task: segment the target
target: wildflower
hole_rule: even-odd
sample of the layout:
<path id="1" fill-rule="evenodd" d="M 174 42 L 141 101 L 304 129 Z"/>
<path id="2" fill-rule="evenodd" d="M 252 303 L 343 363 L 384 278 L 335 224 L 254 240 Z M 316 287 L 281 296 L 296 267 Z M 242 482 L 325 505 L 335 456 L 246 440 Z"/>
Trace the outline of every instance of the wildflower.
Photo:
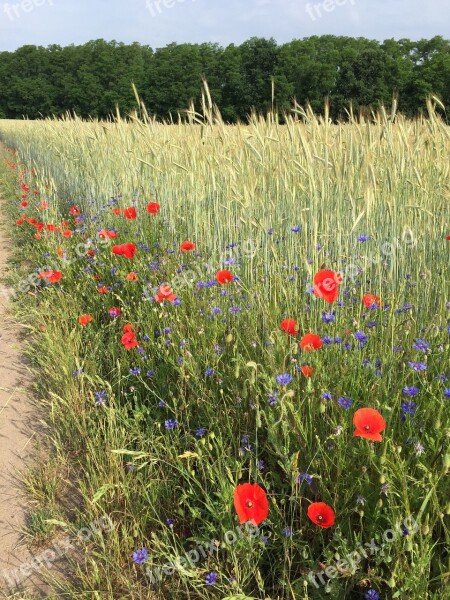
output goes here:
<path id="1" fill-rule="evenodd" d="M 298 334 L 298 329 L 296 321 L 293 319 L 284 319 L 280 324 L 280 328 L 284 331 L 290 335 L 294 335 Z"/>
<path id="2" fill-rule="evenodd" d="M 291 228 L 291 231 L 296 233 L 300 231 L 301 229 L 301 227 L 299 226 L 295 226 Z"/>
<path id="3" fill-rule="evenodd" d="M 176 419 L 167 419 L 164 424 L 166 430 L 172 430 L 176 427 L 177 427 L 179 423 L 178 422 Z"/>
<path id="4" fill-rule="evenodd" d="M 214 375 L 214 370 L 210 367 L 205 370 L 204 375 L 207 377 Z"/>
<path id="5" fill-rule="evenodd" d="M 103 406 L 107 397 L 107 393 L 105 390 L 95 391 L 94 396 L 96 401 L 96 405 L 99 406 Z"/>
<path id="6" fill-rule="evenodd" d="M 425 448 L 424 447 L 420 442 L 416 442 L 414 445 L 416 456 L 420 456 L 421 455 L 425 452 Z"/>
<path id="7" fill-rule="evenodd" d="M 305 365 L 301 366 L 301 371 L 304 376 L 308 378 L 312 376 L 314 374 L 315 370 L 314 368 L 308 365 Z"/>
<path id="8" fill-rule="evenodd" d="M 298 478 L 298 482 L 301 484 L 304 480 L 309 485 L 313 484 L 312 483 L 312 478 L 309 474 L 305 473 L 300 473 Z"/>
<path id="9" fill-rule="evenodd" d="M 60 281 L 62 277 L 62 273 L 59 271 L 52 270 L 48 271 L 39 273 L 39 278 L 44 279 L 48 279 L 46 280 L 50 283 L 55 283 Z"/>
<path id="10" fill-rule="evenodd" d="M 339 284 L 342 283 L 342 277 L 333 271 L 329 270 L 320 270 L 314 277 L 314 295 L 317 297 L 323 298 L 326 302 L 331 304 L 332 302 L 336 301 L 339 293 Z"/>
<path id="11" fill-rule="evenodd" d="M 359 505 L 364 506 L 366 502 L 366 500 L 363 496 L 359 495 L 358 495 L 356 500 L 356 504 Z"/>
<path id="12" fill-rule="evenodd" d="M 369 337 L 368 335 L 361 331 L 357 331 L 354 335 L 355 339 L 362 345 L 364 344 L 365 345 Z"/>
<path id="13" fill-rule="evenodd" d="M 388 483 L 386 483 L 382 485 L 380 489 L 380 494 L 383 494 L 387 496 L 387 495 L 389 491 L 389 487 L 390 487 Z"/>
<path id="14" fill-rule="evenodd" d="M 226 270 L 221 270 L 216 273 L 216 280 L 217 280 L 219 284 L 224 285 L 229 283 L 233 281 L 233 276 L 230 271 Z"/>
<path id="15" fill-rule="evenodd" d="M 239 518 L 240 524 L 250 521 L 255 527 L 267 518 L 269 510 L 266 492 L 256 483 L 252 484 L 246 483 L 237 486 L 234 491 L 234 506 Z"/>
<path id="16" fill-rule="evenodd" d="M 275 391 L 268 394 L 268 402 L 271 407 L 273 407 L 277 404 L 278 400 L 278 392 Z"/>
<path id="17" fill-rule="evenodd" d="M 79 322 L 82 326 L 86 326 L 89 322 L 93 321 L 93 316 L 89 314 L 87 314 L 79 316 L 78 320 Z"/>
<path id="18" fill-rule="evenodd" d="M 351 406 L 353 401 L 352 400 L 352 399 L 346 396 L 341 396 L 343 397 L 339 397 L 337 402 L 338 402 L 339 405 L 348 410 Z"/>
<path id="19" fill-rule="evenodd" d="M 427 369 L 427 365 L 424 363 L 419 363 L 412 361 L 408 361 L 408 365 L 417 372 L 419 372 L 423 371 Z"/>
<path id="20" fill-rule="evenodd" d="M 180 249 L 182 252 L 186 252 L 191 251 L 195 249 L 195 244 L 192 242 L 188 240 L 186 240 L 180 245 Z"/>
<path id="21" fill-rule="evenodd" d="M 293 377 L 290 375 L 286 373 L 284 373 L 276 376 L 276 380 L 278 384 L 283 385 L 287 385 L 292 381 Z"/>
<path id="22" fill-rule="evenodd" d="M 146 548 L 142 548 L 133 552 L 133 561 L 137 564 L 141 564 L 145 562 L 148 558 L 148 551 Z"/>
<path id="23" fill-rule="evenodd" d="M 155 371 L 153 370 L 148 370 L 146 374 L 149 377 L 153 377 L 155 375 Z"/>
<path id="24" fill-rule="evenodd" d="M 217 307 L 213 307 L 211 311 L 213 313 L 211 314 L 217 315 L 221 314 L 222 311 L 221 308 Z"/>
<path id="25" fill-rule="evenodd" d="M 218 578 L 218 574 L 215 572 L 211 572 L 206 576 L 205 581 L 205 583 L 208 585 L 215 585 L 215 582 L 216 584 Z"/>
<path id="26" fill-rule="evenodd" d="M 136 375 L 140 374 L 141 370 L 139 367 L 132 367 L 130 370 L 130 374 L 132 375 Z"/>
<path id="27" fill-rule="evenodd" d="M 133 332 L 128 332 L 130 333 L 126 333 L 122 336 L 121 341 L 124 346 L 127 350 L 129 350 L 138 346 L 138 343 Z"/>
<path id="28" fill-rule="evenodd" d="M 112 247 L 112 253 L 125 256 L 125 258 L 130 259 L 134 258 L 136 251 L 136 245 L 132 243 L 128 243 L 128 244 L 117 245 Z"/>
<path id="29" fill-rule="evenodd" d="M 370 240 L 370 235 L 365 234 L 357 237 L 357 241 L 361 242 L 365 242 L 369 240 Z"/>
<path id="30" fill-rule="evenodd" d="M 446 397 L 450 397 L 450 388 L 446 388 L 445 390 L 444 388 L 444 396 Z"/>
<path id="31" fill-rule="evenodd" d="M 147 205 L 147 212 L 151 214 L 156 214 L 159 212 L 160 208 L 160 204 L 156 202 L 152 202 Z"/>
<path id="32" fill-rule="evenodd" d="M 364 597 L 365 600 L 380 600 L 380 598 L 378 594 L 375 590 L 371 588 L 366 593 Z"/>
<path id="33" fill-rule="evenodd" d="M 284 537 L 289 538 L 293 536 L 293 530 L 291 527 L 287 527 L 283 529 L 281 533 L 283 536 Z"/>
<path id="34" fill-rule="evenodd" d="M 370 408 L 361 408 L 354 413 L 353 422 L 356 428 L 354 432 L 354 436 L 363 437 L 369 440 L 381 442 L 382 440 L 381 432 L 386 428 L 386 423 L 383 417 L 376 409 Z"/>
<path id="35" fill-rule="evenodd" d="M 307 515 L 310 520 L 317 525 L 323 528 L 328 528 L 333 526 L 335 522 L 335 514 L 332 508 L 326 504 L 322 502 L 315 502 L 310 504 L 307 511 Z"/>
<path id="36" fill-rule="evenodd" d="M 129 281 L 134 282 L 138 280 L 138 275 L 134 272 L 130 272 L 129 274 L 128 272 L 126 279 Z"/>
<path id="37" fill-rule="evenodd" d="M 164 285 L 160 286 L 159 291 L 154 297 L 155 301 L 159 303 L 161 303 L 165 300 L 167 300 L 172 303 L 175 303 L 176 298 L 177 300 L 177 295 L 173 293 L 171 288 L 167 285 Z"/>
<path id="38" fill-rule="evenodd" d="M 202 428 L 198 428 L 195 432 L 195 436 L 200 438 L 204 436 L 206 432 L 206 428 L 204 427 L 200 427 Z"/>
<path id="39" fill-rule="evenodd" d="M 133 207 L 129 207 L 131 208 L 124 209 L 123 214 L 125 218 L 129 220 L 133 220 L 136 219 L 137 215 L 136 209 Z"/>
<path id="40" fill-rule="evenodd" d="M 319 336 L 316 334 L 306 334 L 301 340 L 299 344 L 302 349 L 307 351 L 311 351 L 316 350 L 322 347 L 323 343 Z"/>
<path id="41" fill-rule="evenodd" d="M 121 310 L 120 309 L 116 307 L 111 307 L 108 312 L 111 317 L 115 318 L 121 315 Z"/>
<path id="42" fill-rule="evenodd" d="M 421 352 L 427 353 L 426 352 L 429 347 L 430 349 L 430 344 L 423 339 L 416 339 L 414 345 L 413 343 L 413 348 Z"/>
<path id="43" fill-rule="evenodd" d="M 334 395 L 330 392 L 326 391 L 322 394 L 321 398 L 327 401 L 328 401 L 332 400 L 334 397 Z"/>
<path id="44" fill-rule="evenodd" d="M 322 314 L 321 320 L 325 323 L 331 323 L 335 321 L 335 312 L 325 312 L 325 310 Z"/>
<path id="45" fill-rule="evenodd" d="M 372 310 L 378 308 L 380 304 L 380 297 L 370 294 L 365 294 L 362 299 L 362 301 L 367 309 L 371 309 Z"/>

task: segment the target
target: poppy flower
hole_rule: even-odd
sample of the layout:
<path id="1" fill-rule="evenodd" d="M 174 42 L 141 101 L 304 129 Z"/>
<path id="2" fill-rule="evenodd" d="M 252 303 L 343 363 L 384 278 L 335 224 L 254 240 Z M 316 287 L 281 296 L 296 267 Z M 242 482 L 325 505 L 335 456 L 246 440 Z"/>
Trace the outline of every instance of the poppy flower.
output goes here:
<path id="1" fill-rule="evenodd" d="M 136 209 L 133 207 L 129 207 L 131 208 L 124 209 L 123 214 L 125 218 L 129 220 L 133 220 L 136 219 L 137 215 Z"/>
<path id="2" fill-rule="evenodd" d="M 92 315 L 88 314 L 84 314 L 86 315 L 81 315 L 78 319 L 79 322 L 82 326 L 86 326 L 87 324 L 93 320 L 93 319 Z"/>
<path id="3" fill-rule="evenodd" d="M 121 310 L 120 309 L 116 307 L 111 307 L 108 312 L 111 317 L 115 318 L 121 315 Z"/>
<path id="4" fill-rule="evenodd" d="M 241 524 L 245 523 L 249 520 L 254 526 L 258 525 L 267 518 L 269 510 L 266 492 L 256 483 L 252 484 L 246 483 L 237 486 L 234 491 L 234 506 L 238 515 Z"/>
<path id="5" fill-rule="evenodd" d="M 382 440 L 381 432 L 386 428 L 386 423 L 383 417 L 376 409 L 370 408 L 361 408 L 354 413 L 353 422 L 356 428 L 354 432 L 354 436 L 363 437 L 369 440 L 381 442 Z"/>
<path id="6" fill-rule="evenodd" d="M 134 333 L 134 328 L 132 324 L 125 324 L 122 329 L 123 333 Z"/>
<path id="7" fill-rule="evenodd" d="M 51 283 L 55 283 L 60 281 L 62 277 L 62 273 L 59 271 L 50 270 L 50 271 L 39 273 L 39 278 L 43 279 L 47 279 L 47 281 Z"/>
<path id="8" fill-rule="evenodd" d="M 121 209 L 117 207 L 114 207 L 113 209 L 113 213 L 118 216 L 120 216 L 121 212 Z"/>
<path id="9" fill-rule="evenodd" d="M 156 214 L 159 212 L 160 208 L 160 204 L 156 202 L 152 202 L 147 205 L 147 209 L 148 213 L 152 214 Z"/>
<path id="10" fill-rule="evenodd" d="M 362 299 L 362 301 L 367 309 L 369 309 L 375 305 L 379 305 L 381 299 L 377 296 L 370 294 L 365 294 Z"/>
<path id="11" fill-rule="evenodd" d="M 77 216 L 81 214 L 81 213 L 80 209 L 76 206 L 72 206 L 69 211 L 70 214 L 74 216 Z"/>
<path id="12" fill-rule="evenodd" d="M 184 252 L 190 251 L 195 249 L 195 244 L 192 242 L 188 240 L 186 240 L 180 245 L 180 249 L 183 253 Z"/>
<path id="13" fill-rule="evenodd" d="M 228 270 L 221 270 L 216 273 L 216 280 L 217 280 L 219 284 L 224 285 L 229 283 L 233 281 L 233 277 L 232 273 Z"/>
<path id="14" fill-rule="evenodd" d="M 171 287 L 166 285 L 162 285 L 159 290 L 159 292 L 155 295 L 154 299 L 159 303 L 163 302 L 166 298 L 169 302 L 173 302 L 177 297 L 177 295 L 173 293 Z"/>
<path id="15" fill-rule="evenodd" d="M 136 245 L 132 243 L 128 243 L 128 244 L 117 245 L 112 247 L 112 252 L 117 255 L 122 255 L 129 259 L 131 259 L 135 256 L 136 250 Z"/>
<path id="16" fill-rule="evenodd" d="M 118 232 L 117 232 L 113 230 L 107 230 L 103 229 L 98 232 L 98 236 L 102 239 L 110 238 L 111 239 L 115 238 L 118 236 Z"/>
<path id="17" fill-rule="evenodd" d="M 291 319 L 286 319 L 281 322 L 280 327 L 281 329 L 290 335 L 294 335 L 298 334 L 297 324 L 295 320 Z"/>
<path id="18" fill-rule="evenodd" d="M 310 334 L 312 333 L 304 335 L 299 344 L 303 350 L 310 351 L 316 350 L 321 348 L 323 344 L 321 338 L 316 334 Z"/>
<path id="19" fill-rule="evenodd" d="M 136 273 L 132 272 L 130 272 L 126 277 L 128 281 L 130 281 L 134 282 L 138 280 L 138 275 Z"/>
<path id="20" fill-rule="evenodd" d="M 98 288 L 98 293 L 103 294 L 109 293 L 107 292 L 109 291 L 107 286 L 101 286 L 103 287 Z"/>
<path id="21" fill-rule="evenodd" d="M 41 203 L 40 201 L 39 208 L 43 209 L 47 209 L 48 207 L 48 202 L 46 201 L 42 201 Z"/>
<path id="22" fill-rule="evenodd" d="M 450 235 L 447 235 L 446 238 L 446 240 L 450 240 Z"/>
<path id="23" fill-rule="evenodd" d="M 314 277 L 314 295 L 317 297 L 323 298 L 326 302 L 331 304 L 333 302 L 337 299 L 339 292 L 339 284 L 342 283 L 342 277 L 333 271 L 329 270 L 320 270 Z"/>
<path id="24" fill-rule="evenodd" d="M 56 252 L 59 257 L 63 258 L 65 253 L 65 250 L 62 248 L 60 247 L 56 249 Z"/>
<path id="25" fill-rule="evenodd" d="M 335 522 L 335 515 L 334 511 L 331 507 L 326 504 L 322 502 L 315 502 L 310 504 L 307 511 L 307 515 L 310 520 L 317 525 L 323 528 L 328 528 L 333 526 Z"/>
<path id="26" fill-rule="evenodd" d="M 302 373 L 304 376 L 309 378 L 310 377 L 315 373 L 315 369 L 312 367 L 308 365 L 303 365 L 301 368 Z"/>
<path id="27" fill-rule="evenodd" d="M 138 344 L 138 343 L 133 332 L 128 332 L 130 333 L 126 333 L 122 336 L 121 341 L 124 346 L 127 350 L 129 350 L 139 345 Z"/>
<path id="28" fill-rule="evenodd" d="M 74 233 L 70 230 L 66 230 L 62 232 L 63 237 L 70 238 L 73 234 Z"/>
<path id="29" fill-rule="evenodd" d="M 21 225 L 23 224 L 23 220 L 22 219 L 18 219 L 17 221 L 16 219 L 16 225 Z"/>
<path id="30" fill-rule="evenodd" d="M 26 207 L 28 206 L 28 202 L 26 201 L 22 201 L 20 204 L 21 207 Z"/>
<path id="31" fill-rule="evenodd" d="M 46 226 L 46 230 L 49 232 L 53 232 L 57 229 L 56 228 L 54 224 L 47 224 Z"/>

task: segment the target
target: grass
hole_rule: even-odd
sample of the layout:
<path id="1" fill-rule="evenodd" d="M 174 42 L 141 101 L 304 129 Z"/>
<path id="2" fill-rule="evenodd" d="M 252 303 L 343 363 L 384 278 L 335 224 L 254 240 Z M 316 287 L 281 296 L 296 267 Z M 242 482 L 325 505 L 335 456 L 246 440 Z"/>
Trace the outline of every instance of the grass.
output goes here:
<path id="1" fill-rule="evenodd" d="M 154 122 L 142 115 L 114 122 L 86 122 L 76 119 L 13 122 L 0 120 L 0 138 L 18 154 L 7 153 L 1 169 L 12 224 L 25 212 L 27 216 L 13 231 L 17 249 L 13 284 L 50 266 L 63 272 L 61 282 L 49 285 L 35 278 L 27 293 L 17 293 L 13 309 L 30 334 L 29 355 L 36 370 L 36 391 L 45 408 L 53 455 L 52 474 L 61 464 L 64 486 L 71 485 L 78 500 L 48 519 L 59 532 L 75 537 L 78 530 L 107 513 L 116 526 L 79 543 L 77 557 L 70 561 L 72 577 L 60 584 L 59 598 L 317 598 L 361 599 L 373 589 L 381 598 L 443 599 L 449 575 L 449 404 L 448 271 L 449 129 L 428 105 L 429 117 L 413 121 L 380 113 L 373 120 L 334 125 L 298 108 L 282 127 L 273 115 L 253 118 L 249 125 L 228 126 L 207 106 L 204 118 L 190 112 L 190 123 L 171 126 Z M 233 488 L 242 482 L 257 482 L 268 492 L 269 514 L 256 538 L 248 531 L 227 545 L 238 523 L 233 505 Z M 352 413 L 363 406 L 379 409 L 387 423 L 381 444 L 353 437 Z M 307 291 L 322 264 L 344 274 L 338 304 L 328 305 Z M 46 474 L 30 485 L 39 504 L 34 520 L 34 533 L 46 532 L 45 505 L 59 496 L 57 482 Z M 317 585 L 307 577 L 372 542 L 385 547 L 333 571 Z M 151 583 L 149 573 L 200 545 L 214 550 Z M 307 506 L 316 500 L 329 504 L 337 514 L 334 527 L 323 530 L 306 517 Z M 301 352 L 297 341 L 306 332 L 317 332 L 327 343 L 314 353 Z M 38 240 L 30 217 L 74 231 L 70 239 L 44 229 Z M 152 296 L 164 282 L 172 286 L 181 304 L 156 303 Z M 122 326 L 132 323 L 140 346 L 127 351 L 121 344 Z M 112 244 L 137 243 L 137 254 L 131 261 L 111 253 Z M 207 284 L 221 268 L 229 268 L 238 279 L 225 286 Z M 366 292 L 381 296 L 383 309 L 367 310 L 360 299 Z M 295 318 L 300 332 L 295 338 L 279 329 L 284 318 Z M 96 235 L 100 228 L 117 229 L 119 236 L 109 244 Z M 138 209 L 135 221 L 114 214 L 113 207 Z M 145 546 L 149 558 L 142 564 L 133 563 L 133 552 Z M 186 239 L 196 242 L 196 252 L 181 254 L 179 244 Z M 276 375 L 288 372 L 294 379 L 287 385 L 276 384 Z M 159 214 L 148 214 L 146 204 L 153 201 L 162 205 Z M 309 379 L 298 370 L 306 362 L 316 370 Z M 426 371 L 417 374 L 407 361 L 426 363 Z M 348 411 L 336 401 L 345 395 L 353 401 Z M 76 222 L 68 209 L 78 205 L 83 217 Z M 77 317 L 91 314 L 94 320 L 82 328 Z M 417 397 L 405 396 L 404 387 L 419 387 Z M 406 412 L 404 401 L 415 401 L 415 414 Z M 422 338 L 430 345 L 424 353 L 415 347 Z M 369 337 L 360 345 L 354 335 L 359 330 Z M 210 572 L 218 574 L 213 586 L 205 582 Z M 119 307 L 121 315 L 113 319 L 107 311 Z M 311 483 L 299 480 L 299 473 L 310 475 Z M 384 534 L 396 528 L 395 541 Z M 167 420 L 179 423 L 167 430 Z"/>

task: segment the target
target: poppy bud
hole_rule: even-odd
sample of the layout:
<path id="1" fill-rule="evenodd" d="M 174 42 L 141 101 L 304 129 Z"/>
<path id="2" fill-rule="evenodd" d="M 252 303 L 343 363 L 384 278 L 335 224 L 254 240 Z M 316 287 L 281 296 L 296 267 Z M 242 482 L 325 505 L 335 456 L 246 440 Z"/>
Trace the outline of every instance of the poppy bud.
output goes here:
<path id="1" fill-rule="evenodd" d="M 381 475 L 379 480 L 380 484 L 385 484 L 386 480 L 385 476 L 383 475 Z"/>

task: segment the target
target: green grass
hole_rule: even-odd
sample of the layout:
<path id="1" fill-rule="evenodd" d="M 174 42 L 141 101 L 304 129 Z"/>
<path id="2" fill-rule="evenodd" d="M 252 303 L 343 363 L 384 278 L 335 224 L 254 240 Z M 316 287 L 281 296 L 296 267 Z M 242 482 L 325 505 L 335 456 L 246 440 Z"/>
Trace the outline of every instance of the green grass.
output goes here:
<path id="1" fill-rule="evenodd" d="M 70 535 L 107 513 L 116 527 L 83 542 L 71 565 L 74 583 L 63 583 L 60 598 L 182 598 L 361 599 L 370 587 L 383 598 L 444 599 L 449 575 L 449 402 L 440 373 L 449 377 L 448 272 L 449 128 L 438 119 L 429 104 L 429 118 L 410 122 L 397 115 L 395 123 L 382 112 L 373 122 L 331 125 L 306 111 L 281 127 L 272 116 L 256 118 L 247 126 L 226 126 L 211 112 L 188 125 L 167 126 L 144 119 L 106 123 L 74 121 L 0 122 L 0 138 L 19 153 L 5 158 L 18 164 L 14 172 L 2 162 L 4 190 L 12 223 L 24 212 L 46 223 L 74 222 L 68 207 L 78 205 L 86 216 L 84 230 L 69 239 L 44 231 L 40 240 L 33 239 L 33 225 L 15 226 L 17 281 L 47 264 L 61 265 L 61 283 L 33 288 L 14 302 L 15 313 L 30 333 L 29 355 L 37 372 L 36 389 L 45 407 L 53 455 L 52 474 L 61 465 L 63 488 L 73 486 L 75 502 L 60 509 L 57 528 Z M 233 506 L 233 487 L 246 481 L 259 483 L 268 493 L 270 512 L 260 528 L 268 543 L 247 535 L 226 546 L 225 535 L 239 524 Z M 418 530 L 394 541 L 316 588 L 306 577 L 371 542 L 408 517 L 414 517 Z M 345 274 L 340 296 L 346 306 L 328 305 L 306 292 L 322 263 Z M 378 409 L 388 422 L 381 444 L 353 437 L 352 413 L 365 405 Z M 215 539 L 221 550 L 151 584 L 145 572 Z M 117 243 L 140 242 L 133 261 L 111 254 L 111 246 L 95 238 L 96 228 L 118 228 Z M 32 494 L 42 507 L 66 494 L 47 470 L 36 485 L 30 474 Z M 336 526 L 323 530 L 309 522 L 305 511 L 311 501 L 324 501 L 336 510 Z M 296 341 L 308 331 L 343 339 L 314 353 L 301 352 Z M 240 277 L 221 294 L 217 287 L 197 287 L 224 266 Z M 162 283 L 171 283 L 182 305 L 156 304 L 151 295 Z M 122 325 L 132 323 L 145 356 L 121 346 Z M 381 296 L 386 309 L 367 312 L 360 298 L 366 292 Z M 278 328 L 282 318 L 296 318 L 300 331 L 298 338 L 289 337 Z M 130 222 L 111 213 L 113 205 L 137 207 L 138 219 Z M 23 168 L 30 206 L 21 209 L 17 174 Z M 94 259 L 75 252 L 84 237 L 93 240 Z M 194 271 L 194 283 L 182 285 L 178 271 L 182 263 Z M 185 238 L 196 242 L 198 255 L 179 253 L 178 246 Z M 133 564 L 132 552 L 146 546 L 150 557 L 144 565 Z M 402 402 L 414 399 L 417 412 L 400 420 Z M 275 375 L 287 372 L 294 378 L 286 388 L 275 383 Z M 363 331 L 369 336 L 366 348 L 357 348 L 354 332 Z M 414 340 L 425 338 L 431 347 L 424 354 L 413 348 Z M 304 361 L 315 368 L 309 380 L 296 370 Z M 162 204 L 159 215 L 149 215 L 144 208 L 153 200 Z M 407 361 L 427 362 L 425 374 L 413 372 Z M 406 398 L 402 388 L 415 385 L 421 389 L 417 398 Z M 354 401 L 349 411 L 335 401 L 344 394 Z M 335 322 L 324 324 L 322 312 L 335 309 Z M 96 406 L 95 391 L 107 392 L 105 406 Z M 91 313 L 93 322 L 81 328 L 77 317 Z M 214 587 L 204 583 L 211 570 L 219 575 Z M 314 484 L 298 483 L 299 472 L 311 475 Z M 278 390 L 278 403 L 270 407 L 267 394 Z M 116 320 L 107 315 L 112 306 L 123 310 Z M 168 418 L 180 424 L 170 432 L 163 425 Z M 72 260 L 60 261 L 57 249 L 64 248 Z M 34 532 L 45 529 L 45 520 L 35 519 Z M 97 292 L 99 282 L 112 288 L 106 295 Z M 131 270 L 139 275 L 136 283 L 125 279 Z M 322 400 L 325 390 L 334 393 L 334 401 Z M 43 198 L 48 199 L 49 209 L 37 208 Z M 202 438 L 194 433 L 202 426 L 207 430 Z M 371 235 L 368 242 L 356 241 L 363 234 Z M 223 265 L 232 254 L 238 262 Z"/>

